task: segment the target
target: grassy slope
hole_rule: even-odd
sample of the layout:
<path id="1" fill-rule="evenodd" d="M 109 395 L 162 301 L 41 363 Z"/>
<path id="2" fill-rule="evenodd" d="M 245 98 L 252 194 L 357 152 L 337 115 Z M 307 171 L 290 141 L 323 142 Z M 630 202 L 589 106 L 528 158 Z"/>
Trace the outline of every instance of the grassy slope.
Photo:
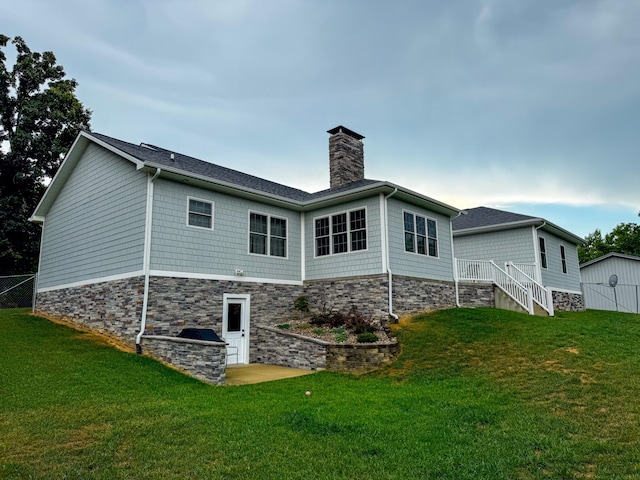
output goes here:
<path id="1" fill-rule="evenodd" d="M 197 382 L 152 361 L 90 341 L 91 336 L 15 311 L 0 311 L 0 478 L 223 478 L 227 479 L 350 478 L 519 479 L 548 478 L 640 478 L 640 426 L 638 422 L 640 389 L 639 316 L 601 312 L 561 314 L 551 320 L 496 310 L 459 310 L 441 311 L 421 318 L 398 331 L 404 353 L 394 366 L 376 374 L 357 377 L 322 372 L 311 376 L 243 387 L 213 387 Z"/>

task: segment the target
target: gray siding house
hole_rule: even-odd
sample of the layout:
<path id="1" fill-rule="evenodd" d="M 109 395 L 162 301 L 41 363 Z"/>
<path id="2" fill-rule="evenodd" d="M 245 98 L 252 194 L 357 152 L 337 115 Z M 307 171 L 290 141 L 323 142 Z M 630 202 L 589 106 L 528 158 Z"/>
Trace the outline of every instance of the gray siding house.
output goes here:
<path id="1" fill-rule="evenodd" d="M 582 283 L 585 305 L 587 309 L 607 310 L 634 313 L 640 313 L 640 257 L 616 253 L 610 253 L 580 265 Z M 616 281 L 615 286 L 611 286 L 609 282 L 614 274 Z"/>
<path id="2" fill-rule="evenodd" d="M 329 131 L 330 189 L 309 193 L 151 145 L 130 143 L 96 133 L 81 131 L 31 218 L 43 225 L 36 311 L 52 318 L 62 318 L 112 335 L 129 344 L 140 346 L 147 336 L 174 336 L 185 327 L 211 327 L 237 350 L 237 363 L 266 362 L 263 345 L 263 328 L 286 322 L 297 296 L 306 295 L 312 303 L 325 302 L 334 309 L 347 310 L 353 305 L 383 324 L 400 315 L 456 306 L 456 296 L 451 219 L 461 211 L 434 199 L 388 182 L 364 178 L 363 136 L 341 126 Z M 556 238 L 549 234 L 549 246 Z"/>
<path id="3" fill-rule="evenodd" d="M 467 210 L 453 220 L 453 240 L 458 274 L 461 279 L 473 279 L 475 273 L 483 268 L 482 261 L 491 262 L 515 278 L 526 287 L 538 288 L 542 293 L 540 300 L 544 303 L 544 295 L 551 295 L 549 305 L 544 305 L 552 314 L 554 310 L 583 310 L 584 306 L 581 290 L 581 281 L 577 250 L 578 245 L 584 240 L 570 232 L 544 219 L 485 207 L 478 207 Z"/>

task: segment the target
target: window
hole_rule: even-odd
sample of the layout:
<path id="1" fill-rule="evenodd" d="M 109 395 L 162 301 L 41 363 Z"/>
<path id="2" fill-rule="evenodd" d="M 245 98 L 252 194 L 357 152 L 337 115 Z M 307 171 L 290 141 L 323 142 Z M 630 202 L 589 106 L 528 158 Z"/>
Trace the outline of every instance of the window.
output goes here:
<path id="1" fill-rule="evenodd" d="M 366 215 L 366 209 L 354 210 L 356 211 L 336 213 L 330 216 L 315 219 L 315 232 L 316 256 L 323 256 L 334 254 L 344 253 L 368 249 L 367 248 Z"/>
<path id="2" fill-rule="evenodd" d="M 188 198 L 188 215 L 187 224 L 190 226 L 208 229 L 213 229 L 213 203 L 208 201 L 201 200 L 190 198 Z"/>
<path id="3" fill-rule="evenodd" d="M 547 258 L 545 240 L 543 237 L 539 237 L 540 258 L 541 262 L 541 266 L 543 269 L 547 269 Z"/>
<path id="4" fill-rule="evenodd" d="M 249 252 L 253 254 L 283 257 L 287 256 L 287 219 L 251 212 L 249 218 Z"/>
<path id="5" fill-rule="evenodd" d="M 564 274 L 568 273 L 566 257 L 565 248 L 562 244 L 560 247 L 561 262 L 562 264 L 562 270 Z"/>
<path id="6" fill-rule="evenodd" d="M 405 251 L 407 252 L 436 257 L 438 256 L 437 233 L 437 224 L 435 220 L 409 212 L 404 211 L 404 235 Z"/>

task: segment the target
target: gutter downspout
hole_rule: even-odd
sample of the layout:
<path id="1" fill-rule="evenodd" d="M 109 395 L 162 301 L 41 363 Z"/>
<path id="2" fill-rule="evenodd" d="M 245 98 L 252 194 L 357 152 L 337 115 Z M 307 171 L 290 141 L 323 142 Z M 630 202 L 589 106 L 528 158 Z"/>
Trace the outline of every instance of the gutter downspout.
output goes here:
<path id="1" fill-rule="evenodd" d="M 455 255 L 453 237 L 453 227 L 452 222 L 457 218 L 462 215 L 467 215 L 467 211 L 463 210 L 458 213 L 452 220 L 450 217 L 450 237 L 452 257 L 452 264 L 454 277 L 455 295 L 455 302 L 457 308 L 461 308 L 459 297 L 459 284 L 457 268 L 457 263 Z"/>
<path id="2" fill-rule="evenodd" d="M 539 247 L 539 238 L 536 233 L 535 238 L 534 248 L 537 254 L 536 257 L 536 265 L 538 265 L 537 273 L 539 274 L 539 280 L 542 285 L 542 276 L 540 260 L 541 253 Z M 551 287 L 548 287 L 543 284 L 543 286 L 547 293 L 547 304 L 549 308 L 548 312 L 550 316 L 554 316 L 553 291 Z M 534 227 L 534 232 L 536 232 L 548 223 L 544 220 L 541 226 Z"/>
<path id="3" fill-rule="evenodd" d="M 384 197 L 384 210 L 385 240 L 385 251 L 388 279 L 388 315 L 394 319 L 394 323 L 398 323 L 399 317 L 393 311 L 393 299 L 392 272 L 390 268 L 389 226 L 388 221 L 388 199 L 397 193 L 398 188 L 395 188 L 393 192 Z"/>
<path id="4" fill-rule="evenodd" d="M 145 331 L 147 314 L 149 290 L 150 270 L 151 246 L 151 234 L 153 207 L 153 189 L 155 181 L 161 172 L 161 168 L 157 168 L 153 176 L 148 175 L 147 190 L 147 202 L 146 211 L 145 234 L 143 269 L 145 277 L 144 282 L 143 305 L 142 309 L 140 330 L 136 338 L 136 354 L 142 354 L 141 337 Z"/>

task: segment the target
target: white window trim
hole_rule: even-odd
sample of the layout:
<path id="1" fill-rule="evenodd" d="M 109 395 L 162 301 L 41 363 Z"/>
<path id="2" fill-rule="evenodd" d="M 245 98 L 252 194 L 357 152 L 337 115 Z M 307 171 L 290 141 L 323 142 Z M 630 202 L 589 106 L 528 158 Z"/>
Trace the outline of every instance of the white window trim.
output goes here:
<path id="1" fill-rule="evenodd" d="M 275 215 L 255 210 L 248 210 L 247 221 L 247 251 L 248 255 L 264 258 L 267 257 L 277 259 L 288 259 L 289 239 L 289 232 L 290 222 L 288 217 Z M 250 251 L 251 241 L 251 235 L 252 233 L 250 229 L 251 221 L 251 214 L 263 215 L 267 217 L 267 253 L 265 254 L 254 253 Z M 275 255 L 271 255 L 270 251 L 271 241 L 271 218 L 281 219 L 286 221 L 285 253 L 284 257 Z"/>
<path id="2" fill-rule="evenodd" d="M 569 265 L 567 257 L 567 248 L 565 244 L 564 243 L 560 243 L 559 247 L 560 259 L 561 273 L 564 275 L 569 275 Z M 563 259 L 563 257 L 562 252 L 563 254 L 563 250 L 565 254 Z"/>
<path id="3" fill-rule="evenodd" d="M 549 268 L 549 258 L 547 242 L 545 237 L 539 234 L 538 235 L 538 247 L 539 259 L 541 269 L 546 270 L 550 269 Z M 546 262 L 546 266 L 543 265 L 542 258 L 542 250 L 540 247 L 540 239 L 542 239 L 544 243 L 544 251 Z"/>
<path id="4" fill-rule="evenodd" d="M 363 252 L 367 252 L 369 248 L 369 218 L 367 206 L 363 206 L 345 210 L 338 211 L 316 216 L 312 218 L 313 232 L 313 246 L 314 258 L 327 258 L 344 255 L 353 254 L 357 254 Z M 365 220 L 366 248 L 359 250 L 351 250 L 351 231 L 350 213 L 361 210 L 365 210 Z M 337 253 L 333 253 L 333 243 L 332 239 L 333 233 L 333 225 L 331 219 L 332 217 L 341 214 L 347 214 L 347 242 L 348 250 L 345 252 Z M 330 254 L 317 256 L 316 240 L 317 238 L 316 231 L 316 220 L 323 218 L 329 218 L 329 242 Z"/>
<path id="5" fill-rule="evenodd" d="M 188 195 L 186 205 L 186 226 L 189 228 L 208 231 L 214 231 L 215 202 L 209 199 L 205 199 L 189 196 Z M 211 228 L 192 225 L 189 223 L 190 205 L 190 200 L 198 201 L 211 204 Z"/>
<path id="6" fill-rule="evenodd" d="M 440 246 L 439 233 L 439 228 L 437 219 L 430 217 L 425 214 L 405 209 L 402 209 L 402 241 L 403 251 L 405 254 L 416 255 L 426 258 L 439 259 Z M 426 244 L 427 254 L 421 254 L 417 252 L 417 232 L 414 230 L 414 242 L 415 252 L 408 252 L 406 249 L 404 237 L 406 231 L 404 228 L 404 218 L 405 212 L 414 215 L 414 227 L 416 227 L 415 217 L 418 216 L 425 218 L 425 222 L 427 245 Z M 436 223 L 436 248 L 437 256 L 432 256 L 428 254 L 428 241 L 430 237 L 428 235 L 428 224 L 426 223 L 429 219 Z"/>

